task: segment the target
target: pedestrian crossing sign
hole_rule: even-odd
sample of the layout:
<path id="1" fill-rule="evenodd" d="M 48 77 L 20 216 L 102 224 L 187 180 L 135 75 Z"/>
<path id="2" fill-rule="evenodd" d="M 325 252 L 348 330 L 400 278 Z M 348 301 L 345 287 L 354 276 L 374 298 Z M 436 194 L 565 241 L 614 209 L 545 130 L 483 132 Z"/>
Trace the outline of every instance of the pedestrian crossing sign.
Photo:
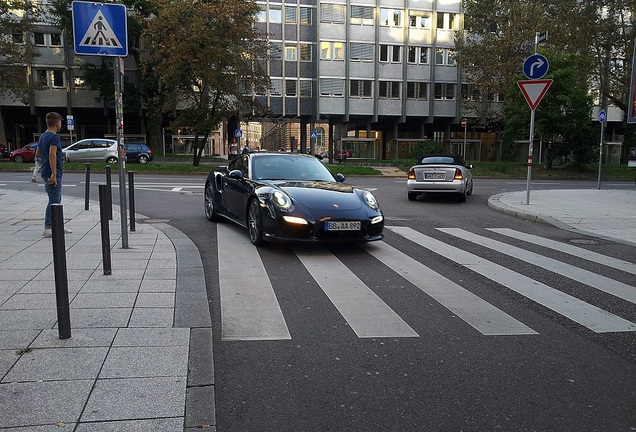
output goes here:
<path id="1" fill-rule="evenodd" d="M 72 1 L 72 9 L 75 53 L 82 55 L 97 55 L 126 57 L 128 53 L 127 34 L 127 17 L 125 5 L 108 3 L 97 3 L 77 1 Z"/>

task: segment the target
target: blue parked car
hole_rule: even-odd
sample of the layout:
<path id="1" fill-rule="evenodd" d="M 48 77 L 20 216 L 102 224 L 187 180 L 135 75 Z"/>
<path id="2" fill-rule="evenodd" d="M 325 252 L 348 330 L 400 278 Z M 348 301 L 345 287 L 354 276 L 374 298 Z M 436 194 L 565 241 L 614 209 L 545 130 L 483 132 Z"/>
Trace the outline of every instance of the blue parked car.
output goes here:
<path id="1" fill-rule="evenodd" d="M 141 143 L 125 143 L 124 148 L 127 162 L 136 162 L 141 164 L 145 164 L 153 160 L 152 150 L 145 144 Z"/>

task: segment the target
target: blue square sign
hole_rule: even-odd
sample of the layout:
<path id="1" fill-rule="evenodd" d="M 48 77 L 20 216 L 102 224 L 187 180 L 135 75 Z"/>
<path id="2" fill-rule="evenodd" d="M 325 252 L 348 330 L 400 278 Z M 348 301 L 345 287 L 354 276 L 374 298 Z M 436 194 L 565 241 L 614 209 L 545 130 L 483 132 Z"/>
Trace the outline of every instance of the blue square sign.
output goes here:
<path id="1" fill-rule="evenodd" d="M 125 5 L 106 3 L 96 3 L 77 1 L 72 1 L 72 7 L 74 42 L 75 53 L 82 55 L 97 55 L 125 57 L 128 53 L 127 34 L 127 17 Z"/>

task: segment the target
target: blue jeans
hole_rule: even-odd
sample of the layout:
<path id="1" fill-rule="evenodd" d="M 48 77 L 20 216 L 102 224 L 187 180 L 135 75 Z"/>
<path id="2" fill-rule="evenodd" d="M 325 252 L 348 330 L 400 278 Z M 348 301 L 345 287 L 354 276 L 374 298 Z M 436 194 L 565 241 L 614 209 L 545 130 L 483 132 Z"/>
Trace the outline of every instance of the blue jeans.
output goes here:
<path id="1" fill-rule="evenodd" d="M 52 204 L 57 204 L 61 203 L 62 195 L 62 179 L 58 177 L 56 186 L 49 184 L 48 178 L 42 177 L 49 200 L 45 212 L 45 224 L 44 228 L 49 230 L 52 226 L 51 215 L 51 210 L 50 208 Z"/>

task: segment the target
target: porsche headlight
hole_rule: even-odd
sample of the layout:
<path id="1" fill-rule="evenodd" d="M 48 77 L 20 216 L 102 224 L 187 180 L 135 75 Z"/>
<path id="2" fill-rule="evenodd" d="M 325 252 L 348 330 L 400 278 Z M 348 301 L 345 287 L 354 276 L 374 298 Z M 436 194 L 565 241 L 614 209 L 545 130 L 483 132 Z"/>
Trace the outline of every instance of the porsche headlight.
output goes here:
<path id="1" fill-rule="evenodd" d="M 291 200 L 288 195 L 280 191 L 275 191 L 272 195 L 272 202 L 278 207 L 282 209 L 289 209 L 291 206 Z"/>
<path id="2" fill-rule="evenodd" d="M 364 193 L 364 197 L 366 202 L 368 206 L 375 210 L 377 210 L 379 207 L 378 203 L 376 199 L 373 194 L 367 191 L 365 192 Z"/>

